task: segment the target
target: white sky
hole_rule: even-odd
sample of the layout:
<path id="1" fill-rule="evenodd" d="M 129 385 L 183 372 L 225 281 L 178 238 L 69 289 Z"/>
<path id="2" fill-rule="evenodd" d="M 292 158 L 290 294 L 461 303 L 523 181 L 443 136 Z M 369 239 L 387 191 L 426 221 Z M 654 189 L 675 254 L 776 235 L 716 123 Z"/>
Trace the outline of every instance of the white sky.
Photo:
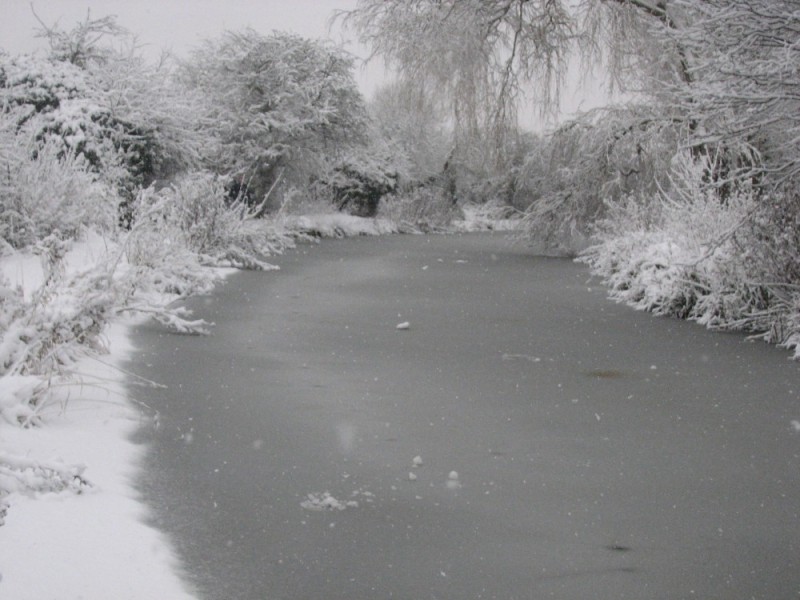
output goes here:
<path id="1" fill-rule="evenodd" d="M 264 34 L 274 30 L 287 31 L 314 38 L 331 38 L 357 56 L 365 57 L 367 52 L 337 27 L 329 31 L 329 18 L 335 10 L 354 8 L 358 0 L 33 0 L 33 8 L 46 24 L 58 23 L 66 29 L 85 18 L 89 9 L 93 18 L 116 15 L 118 24 L 136 34 L 147 56 L 155 59 L 164 48 L 182 57 L 203 39 L 216 36 L 226 30 L 236 30 L 250 27 Z M 27 53 L 43 47 L 43 41 L 34 37 L 34 31 L 38 26 L 29 0 L 0 0 L 0 47 L 12 54 Z M 584 90 L 573 84 L 562 96 L 562 115 L 605 102 L 605 96 L 596 84 Z M 360 88 L 367 98 L 388 77 L 380 63 L 372 63 L 355 73 Z M 537 129 L 543 127 L 531 110 L 524 122 Z"/>
<path id="2" fill-rule="evenodd" d="M 182 57 L 203 39 L 216 36 L 226 30 L 238 30 L 249 27 L 266 34 L 274 30 L 293 32 L 311 38 L 331 38 L 358 56 L 365 57 L 367 52 L 352 41 L 352 36 L 344 37 L 339 27 L 329 30 L 329 18 L 335 10 L 354 8 L 357 0 L 33 0 L 33 7 L 41 19 L 49 25 L 56 22 L 68 29 L 77 22 L 85 19 L 89 9 L 93 19 L 116 14 L 118 23 L 136 35 L 148 57 L 156 58 L 164 48 Z M 32 12 L 30 0 L 0 0 L 0 46 L 12 54 L 31 52 L 44 46 L 43 41 L 34 37 L 34 31 L 39 26 Z M 368 69 L 356 73 L 361 90 L 368 95 L 385 77 L 381 65 L 370 65 Z"/>
<path id="3" fill-rule="evenodd" d="M 328 20 L 334 10 L 353 8 L 356 0 L 33 0 L 32 4 L 37 14 L 49 25 L 57 21 L 66 28 L 86 17 L 87 9 L 95 18 L 116 14 L 118 23 L 138 36 L 142 42 L 160 48 L 171 48 L 180 54 L 204 38 L 215 36 L 227 29 L 253 28 L 264 33 L 274 30 L 291 31 L 309 37 L 328 37 Z M 0 21 L 0 44 L 13 53 L 27 51 L 37 47 L 32 32 L 38 25 L 32 13 L 30 0 L 0 0 L 3 17 Z"/>

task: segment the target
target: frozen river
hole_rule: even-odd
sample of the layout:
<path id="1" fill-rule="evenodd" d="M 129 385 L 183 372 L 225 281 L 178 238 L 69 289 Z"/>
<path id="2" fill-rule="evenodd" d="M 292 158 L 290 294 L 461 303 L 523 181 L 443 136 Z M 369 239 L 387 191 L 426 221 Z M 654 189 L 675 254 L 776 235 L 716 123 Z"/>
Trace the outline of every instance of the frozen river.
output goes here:
<path id="1" fill-rule="evenodd" d="M 693 324 L 655 317 L 612 304 L 583 267 L 566 260 L 539 257 L 497 235 L 367 237 L 303 247 L 277 259 L 279 273 L 238 273 L 212 296 L 191 301 L 197 315 L 217 323 L 211 338 L 181 337 L 147 326 L 137 332 L 134 371 L 168 385 L 168 390 L 132 392 L 160 413 L 160 428 L 141 433 L 149 445 L 142 488 L 157 525 L 170 534 L 200 598 L 214 600 L 502 599 L 777 599 L 800 598 L 800 367 L 784 352 L 736 335 L 709 332 Z"/>

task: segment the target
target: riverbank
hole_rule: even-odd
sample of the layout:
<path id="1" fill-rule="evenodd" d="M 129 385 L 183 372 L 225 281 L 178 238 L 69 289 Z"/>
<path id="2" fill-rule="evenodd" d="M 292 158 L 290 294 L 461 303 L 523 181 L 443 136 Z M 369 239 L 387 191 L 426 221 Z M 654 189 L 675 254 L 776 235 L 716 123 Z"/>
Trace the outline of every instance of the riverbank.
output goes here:
<path id="1" fill-rule="evenodd" d="M 0 531 L 0 597 L 10 600 L 88 600 L 166 598 L 173 600 L 189 600 L 194 597 L 178 575 L 178 564 L 165 536 L 147 524 L 149 517 L 133 485 L 144 450 L 130 438 L 142 421 L 152 418 L 152 413 L 138 406 L 126 393 L 123 372 L 118 369 L 130 352 L 129 326 L 119 322 L 108 328 L 107 343 L 112 350 L 110 355 L 80 360 L 75 369 L 80 377 L 59 391 L 59 402 L 52 402 L 41 414 L 45 426 L 26 429 L 5 425 L 0 426 L 0 442 L 4 453 L 13 449 L 14 460 L 27 459 L 28 467 L 18 470 L 19 476 L 37 492 L 20 490 L 6 498 L 10 507 Z M 78 489 L 64 489 L 50 470 L 66 470 L 80 468 L 80 481 L 70 481 Z M 48 491 L 48 477 L 55 483 Z"/>

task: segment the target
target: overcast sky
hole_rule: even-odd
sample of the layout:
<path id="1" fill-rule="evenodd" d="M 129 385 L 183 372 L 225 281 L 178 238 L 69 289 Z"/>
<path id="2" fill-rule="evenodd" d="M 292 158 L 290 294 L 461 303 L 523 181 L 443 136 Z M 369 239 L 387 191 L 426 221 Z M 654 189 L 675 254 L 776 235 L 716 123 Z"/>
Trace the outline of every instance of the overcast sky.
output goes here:
<path id="1" fill-rule="evenodd" d="M 338 27 L 329 30 L 329 20 L 333 11 L 354 8 L 358 0 L 33 0 L 33 7 L 41 19 L 49 25 L 57 22 L 66 29 L 85 19 L 89 9 L 93 18 L 116 15 L 119 24 L 136 34 L 147 56 L 156 58 L 164 48 L 183 56 L 203 39 L 216 36 L 226 30 L 236 30 L 250 27 L 264 34 L 275 30 L 293 32 L 307 37 L 332 39 L 357 56 L 366 57 L 366 50 L 358 45 Z M 0 46 L 12 54 L 31 52 L 44 46 L 43 40 L 33 37 L 38 24 L 32 12 L 30 0 L 0 0 Z M 567 114 L 580 108 L 589 108 L 600 101 L 597 86 L 587 90 L 575 89 L 567 90 L 562 100 L 562 112 Z M 387 77 L 381 65 L 373 63 L 366 68 L 358 69 L 355 75 L 362 91 L 367 97 Z M 531 113 L 522 120 L 537 128 L 541 126 Z"/>
<path id="2" fill-rule="evenodd" d="M 0 22 L 0 44 L 13 53 L 33 50 L 38 42 L 32 37 L 38 24 L 32 13 L 31 6 L 47 25 L 58 21 L 65 29 L 86 18 L 87 10 L 96 18 L 116 14 L 119 24 L 136 34 L 143 43 L 159 48 L 172 48 L 179 54 L 190 48 L 203 38 L 215 36 L 227 29 L 253 28 L 264 33 L 274 30 L 290 31 L 309 37 L 329 37 L 328 22 L 331 15 L 336 9 L 348 9 L 355 6 L 357 0 L 32 0 L 0 0 L 2 15 Z M 339 38 L 339 30 L 331 32 L 333 38 Z"/>
<path id="3" fill-rule="evenodd" d="M 69 29 L 77 22 L 85 19 L 89 9 L 93 18 L 116 15 L 120 25 L 136 34 L 147 56 L 156 58 L 164 48 L 182 57 L 203 39 L 216 36 L 226 30 L 239 30 L 249 26 L 265 34 L 275 30 L 293 32 L 307 37 L 320 38 L 331 38 L 338 43 L 343 43 L 350 52 L 363 57 L 367 52 L 352 41 L 352 36 L 345 36 L 339 27 L 329 28 L 329 19 L 335 10 L 354 8 L 357 0 L 33 0 L 33 7 L 41 19 L 49 25 L 57 22 L 63 27 Z M 0 46 L 12 54 L 31 52 L 44 46 L 43 41 L 34 37 L 38 23 L 32 12 L 30 0 L 0 0 Z M 363 91 L 368 94 L 384 79 L 383 67 L 374 65 L 365 71 L 356 74 Z"/>

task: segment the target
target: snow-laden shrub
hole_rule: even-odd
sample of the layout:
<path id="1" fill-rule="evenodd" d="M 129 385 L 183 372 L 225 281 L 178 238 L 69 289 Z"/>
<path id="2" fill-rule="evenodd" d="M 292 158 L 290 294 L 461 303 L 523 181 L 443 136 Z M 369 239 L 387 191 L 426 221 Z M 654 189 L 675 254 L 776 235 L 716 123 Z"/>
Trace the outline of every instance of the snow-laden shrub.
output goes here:
<path id="1" fill-rule="evenodd" d="M 208 324 L 201 320 L 191 320 L 188 311 L 173 302 L 197 291 L 209 291 L 218 276 L 213 270 L 203 268 L 190 252 L 165 254 L 161 261 L 148 264 L 131 264 L 124 260 L 124 252 L 142 241 L 158 247 L 156 236 L 139 236 L 147 231 L 132 229 L 118 242 L 98 239 L 94 244 L 98 257 L 87 264 L 69 265 L 73 243 L 52 235 L 36 246 L 43 262 L 44 282 L 27 297 L 6 285 L 0 287 L 0 320 L 4 326 L 0 333 L 0 419 L 25 426 L 38 424 L 41 409 L 49 404 L 52 386 L 76 376 L 74 366 L 78 358 L 105 352 L 103 333 L 110 320 L 124 312 L 150 316 L 174 330 L 183 333 L 204 333 Z"/>
<path id="2" fill-rule="evenodd" d="M 638 199 L 631 196 L 607 203 L 607 214 L 595 229 L 596 244 L 587 249 L 580 257 L 611 288 L 610 297 L 643 310 L 695 320 L 709 327 L 742 330 L 760 333 L 769 341 L 796 348 L 800 340 L 800 296 L 795 286 L 770 280 L 769 267 L 760 255 L 765 241 L 755 239 L 753 222 L 765 202 L 752 188 L 744 187 L 725 191 L 723 198 L 718 188 L 708 184 L 708 174 L 713 167 L 707 159 L 696 159 L 682 152 L 673 165 L 672 189 L 653 198 Z"/>
<path id="3" fill-rule="evenodd" d="M 56 109 L 66 100 L 86 97 L 90 86 L 87 75 L 84 71 L 75 65 L 45 59 L 30 55 L 23 55 L 12 57 L 0 54 L 0 95 L 4 109 L 19 107 L 25 110 L 25 119 L 35 114 Z"/>
<path id="4" fill-rule="evenodd" d="M 377 216 L 397 224 L 401 231 L 415 232 L 444 231 L 455 218 L 462 216 L 460 210 L 440 187 L 433 186 L 427 187 L 416 187 L 383 198 L 378 207 Z"/>
<path id="5" fill-rule="evenodd" d="M 197 95 L 177 84 L 166 66 L 151 67 L 136 55 L 108 51 L 102 61 L 94 61 L 80 67 L 73 63 L 30 56 L 0 57 L 0 113 L 13 112 L 17 131 L 23 131 L 40 143 L 61 144 L 62 154 L 73 154 L 83 157 L 92 171 L 117 188 L 128 200 L 134 196 L 137 189 L 166 178 L 199 162 L 201 143 L 197 118 L 200 101 Z"/>
<path id="6" fill-rule="evenodd" d="M 341 50 L 327 43 L 278 32 L 265 36 L 250 29 L 239 32 L 227 32 L 217 39 L 206 40 L 183 66 L 183 76 L 187 86 L 206 100 L 205 109 L 198 115 L 217 142 L 204 148 L 208 167 L 222 174 L 230 174 L 245 187 L 254 203 L 262 203 L 269 195 L 279 204 L 284 189 L 305 185 L 324 171 L 333 155 L 364 142 L 367 122 L 366 109 L 352 74 L 353 58 Z"/>
<path id="7" fill-rule="evenodd" d="M 63 262 L 71 244 L 52 234 L 36 246 L 43 263 L 44 283 L 27 299 L 18 291 L 6 294 L 0 306 L 5 327 L 0 338 L 0 380 L 6 395 L 0 406 L 0 414 L 5 420 L 24 425 L 35 423 L 37 419 L 37 409 L 46 402 L 53 378 L 63 374 L 78 358 L 103 349 L 100 335 L 115 309 L 121 302 L 122 289 L 115 287 L 105 268 L 91 267 L 68 272 Z"/>
<path id="8" fill-rule="evenodd" d="M 169 187 L 156 191 L 151 188 L 140 193 L 136 203 L 134 222 L 139 236 L 145 237 L 149 233 L 162 240 L 154 245 L 175 252 L 182 247 L 197 257 L 201 264 L 256 269 L 268 269 L 275 268 L 262 260 L 265 256 L 279 252 L 289 241 L 270 226 L 268 221 L 258 218 L 259 208 L 237 199 L 231 200 L 228 196 L 225 179 L 206 172 L 194 172 L 186 175 Z M 148 261 L 142 254 L 158 252 L 151 243 L 137 243 L 136 250 L 139 254 L 136 258 L 129 251 L 129 258 L 135 265 Z"/>
<path id="9" fill-rule="evenodd" d="M 65 153 L 60 143 L 48 141 L 43 144 L 23 143 L 24 136 L 18 135 L 13 143 L 3 145 L 9 151 L 0 153 L 0 167 L 4 172 L 0 178 L 0 238 L 14 248 L 28 247 L 54 233 L 68 239 L 76 238 L 81 228 L 89 226 L 101 230 L 110 230 L 116 219 L 116 196 L 107 186 L 97 180 L 83 156 L 71 151 Z"/>
<path id="10" fill-rule="evenodd" d="M 461 211 L 464 219 L 457 219 L 453 224 L 458 231 L 518 231 L 521 221 L 522 213 L 502 200 L 490 200 L 482 204 L 468 203 L 461 205 Z"/>
<path id="11" fill-rule="evenodd" d="M 147 314 L 174 330 L 184 333 L 204 333 L 208 324 L 201 320 L 192 320 L 189 312 L 174 302 L 190 295 L 210 291 L 220 276 L 219 270 L 209 269 L 207 265 L 255 268 L 273 268 L 262 260 L 264 255 L 280 250 L 287 241 L 241 203 L 231 202 L 226 198 L 224 181 L 206 173 L 197 173 L 159 191 L 149 188 L 140 192 L 133 206 L 134 222 L 130 229 L 103 240 L 105 249 L 92 264 L 79 267 L 69 264 L 69 255 L 74 241 L 54 232 L 33 246 L 43 259 L 44 283 L 28 298 L 0 281 L 0 379 L 3 383 L 3 399 L 0 403 L 0 418 L 24 425 L 35 424 L 42 406 L 47 405 L 52 381 L 71 376 L 74 362 L 82 356 L 103 351 L 102 332 L 112 318 L 122 313 Z M 87 216 L 79 225 L 84 226 L 92 220 Z"/>
<path id="12" fill-rule="evenodd" d="M 333 202 L 340 211 L 345 211 L 356 216 L 369 217 L 375 216 L 382 198 L 396 191 L 398 187 L 398 174 L 392 168 L 388 161 L 378 157 L 368 156 L 366 152 L 353 152 L 321 178 L 319 184 L 323 192 L 330 194 Z"/>

